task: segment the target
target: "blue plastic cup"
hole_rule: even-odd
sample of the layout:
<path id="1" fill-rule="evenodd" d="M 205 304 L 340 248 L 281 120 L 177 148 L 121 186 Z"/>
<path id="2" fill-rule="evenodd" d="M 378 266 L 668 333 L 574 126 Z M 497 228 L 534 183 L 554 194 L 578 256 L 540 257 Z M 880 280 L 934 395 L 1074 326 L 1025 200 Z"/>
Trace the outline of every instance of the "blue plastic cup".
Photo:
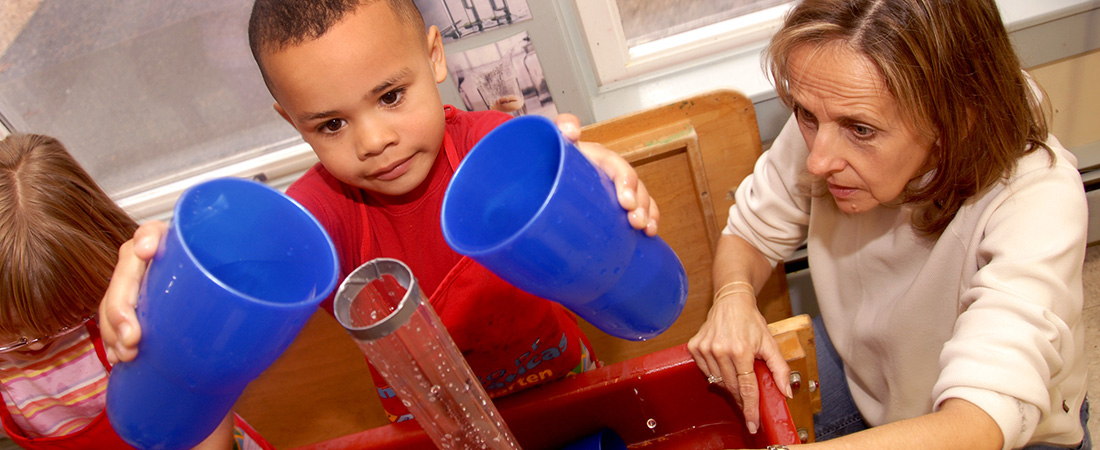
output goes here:
<path id="1" fill-rule="evenodd" d="M 247 385 L 280 356 L 336 284 L 339 266 L 332 241 L 316 219 L 297 203 L 276 190 L 254 181 L 226 178 L 201 183 L 185 191 L 176 204 L 167 233 L 149 267 L 137 302 L 137 317 L 143 333 L 135 360 L 114 365 L 107 388 L 107 415 L 113 427 L 126 442 L 140 449 L 189 449 L 202 441 L 219 425 Z"/>
<path id="2" fill-rule="evenodd" d="M 540 116 L 525 116 L 507 121 L 481 139 L 458 167 L 445 194 L 442 209 L 442 230 L 447 243 L 458 253 L 466 255 L 510 283 L 534 295 L 560 303 L 606 333 L 628 340 L 646 340 L 663 332 L 677 319 L 686 301 L 688 286 L 686 273 L 678 257 L 663 240 L 632 228 L 618 200 L 612 180 L 584 157 L 550 120 Z"/>
<path id="3" fill-rule="evenodd" d="M 605 428 L 599 431 L 569 444 L 560 450 L 626 450 L 627 446 L 621 437 L 613 429 Z"/>

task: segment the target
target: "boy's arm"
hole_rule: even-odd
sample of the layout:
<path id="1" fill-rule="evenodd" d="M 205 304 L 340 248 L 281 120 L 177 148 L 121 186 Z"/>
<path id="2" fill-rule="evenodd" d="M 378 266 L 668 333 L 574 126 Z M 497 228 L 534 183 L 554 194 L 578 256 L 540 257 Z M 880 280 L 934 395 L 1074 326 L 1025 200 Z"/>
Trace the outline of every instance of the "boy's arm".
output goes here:
<path id="1" fill-rule="evenodd" d="M 203 441 L 191 450 L 230 450 L 234 448 L 235 442 L 234 431 L 235 427 L 234 412 L 229 412 L 220 425 Z"/>
<path id="2" fill-rule="evenodd" d="M 628 220 L 633 228 L 645 231 L 648 236 L 656 236 L 660 214 L 656 203 L 649 195 L 645 186 L 638 178 L 636 171 L 621 155 L 604 147 L 597 143 L 579 142 L 581 135 L 579 119 L 571 114 L 561 114 L 554 120 L 565 137 L 575 143 L 580 151 L 595 165 L 605 172 L 613 180 L 620 205 L 628 212 Z"/>

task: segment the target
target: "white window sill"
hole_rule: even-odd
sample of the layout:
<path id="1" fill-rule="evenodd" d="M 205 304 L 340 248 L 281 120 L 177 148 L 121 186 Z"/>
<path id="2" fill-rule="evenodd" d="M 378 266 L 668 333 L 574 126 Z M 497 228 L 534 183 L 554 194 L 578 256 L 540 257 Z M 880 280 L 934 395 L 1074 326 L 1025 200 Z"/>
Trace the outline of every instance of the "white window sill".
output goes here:
<path id="1" fill-rule="evenodd" d="M 318 161 L 316 156 L 309 145 L 302 141 L 278 151 L 206 172 L 200 175 L 183 179 L 127 197 L 116 199 L 117 203 L 138 222 L 153 220 L 167 221 L 171 216 L 176 200 L 187 188 L 201 182 L 222 177 L 238 177 L 255 179 L 282 191 Z"/>

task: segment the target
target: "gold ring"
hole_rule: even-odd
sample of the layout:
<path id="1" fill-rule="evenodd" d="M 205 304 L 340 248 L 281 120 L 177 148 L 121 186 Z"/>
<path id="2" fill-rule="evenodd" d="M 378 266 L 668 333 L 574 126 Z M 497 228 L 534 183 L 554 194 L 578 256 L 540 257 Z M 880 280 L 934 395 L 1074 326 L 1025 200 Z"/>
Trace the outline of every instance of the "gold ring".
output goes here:
<path id="1" fill-rule="evenodd" d="M 742 376 L 747 375 L 754 374 L 754 372 L 753 370 L 749 370 L 749 371 L 742 372 L 738 372 L 737 375 L 738 376 Z"/>
<path id="2" fill-rule="evenodd" d="M 723 380 L 722 376 L 709 375 L 707 381 L 708 379 L 708 383 L 712 384 L 716 384 L 722 382 Z"/>

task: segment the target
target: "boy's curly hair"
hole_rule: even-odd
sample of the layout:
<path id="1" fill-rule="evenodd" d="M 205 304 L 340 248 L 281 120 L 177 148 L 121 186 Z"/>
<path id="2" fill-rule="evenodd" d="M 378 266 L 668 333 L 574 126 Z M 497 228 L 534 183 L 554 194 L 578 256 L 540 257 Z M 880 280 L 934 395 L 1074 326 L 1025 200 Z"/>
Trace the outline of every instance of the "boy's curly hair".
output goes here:
<path id="1" fill-rule="evenodd" d="M 290 46 L 296 45 L 316 39 L 323 35 L 334 25 L 360 7 L 379 1 L 385 1 L 400 19 L 405 20 L 403 26 L 412 26 L 419 31 L 423 31 L 426 27 L 423 19 L 413 0 L 256 0 L 253 6 L 248 27 L 249 44 L 254 58 L 266 82 L 268 82 L 261 57 L 263 53 L 275 52 Z"/>

